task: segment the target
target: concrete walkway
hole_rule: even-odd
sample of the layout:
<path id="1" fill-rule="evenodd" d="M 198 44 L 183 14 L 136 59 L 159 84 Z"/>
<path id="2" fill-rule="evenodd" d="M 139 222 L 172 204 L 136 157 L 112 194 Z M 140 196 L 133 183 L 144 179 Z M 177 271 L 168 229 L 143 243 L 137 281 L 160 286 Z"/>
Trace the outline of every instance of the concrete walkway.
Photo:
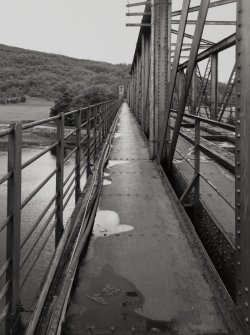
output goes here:
<path id="1" fill-rule="evenodd" d="M 105 171 L 104 184 L 92 238 L 86 256 L 81 260 L 75 286 L 72 293 L 62 334 L 144 334 L 153 332 L 165 334 L 232 334 L 224 322 L 204 273 L 204 268 L 196 256 L 183 229 L 183 218 L 170 193 L 169 186 L 165 185 L 155 163 L 149 160 L 147 145 L 132 114 L 124 103 L 120 114 L 109 164 Z"/>

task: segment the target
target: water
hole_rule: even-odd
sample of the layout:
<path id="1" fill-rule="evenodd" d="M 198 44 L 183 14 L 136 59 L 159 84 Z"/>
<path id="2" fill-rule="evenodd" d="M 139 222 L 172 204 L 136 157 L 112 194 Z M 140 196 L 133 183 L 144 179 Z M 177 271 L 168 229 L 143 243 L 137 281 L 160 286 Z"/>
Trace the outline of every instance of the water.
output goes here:
<path id="1" fill-rule="evenodd" d="M 35 266 L 29 276 L 27 281 L 23 287 L 21 293 L 21 302 L 25 310 L 29 312 L 34 309 L 36 299 L 39 295 L 41 285 L 46 275 L 48 267 L 52 259 L 54 252 L 54 234 L 52 234 L 48 241 Z M 56 158 L 50 151 L 37 161 L 22 171 L 22 201 L 56 168 Z M 27 204 L 22 211 L 21 224 L 21 243 L 27 233 L 43 210 L 55 194 L 55 175 L 40 192 Z M 7 206 L 7 183 L 3 183 L 0 187 L 0 224 L 6 218 Z M 34 243 L 38 234 L 46 219 L 54 208 L 54 203 L 48 213 L 31 236 L 21 251 L 21 260 Z M 44 149 L 44 146 L 37 147 L 30 145 L 23 148 L 22 153 L 22 161 L 24 162 L 33 157 L 39 152 Z M 0 159 L 0 178 L 6 173 L 7 167 L 7 148 L 5 144 L 1 144 Z M 5 260 L 6 255 L 5 248 L 6 242 L 5 229 L 0 235 L 0 259 L 1 265 Z M 21 271 L 21 278 L 23 277 L 38 252 L 38 248 L 35 248 L 28 259 Z M 74 192 L 64 212 L 64 225 L 71 214 L 74 207 Z M 74 166 L 74 154 L 71 159 L 65 164 L 65 179 Z M 50 227 L 54 220 L 46 229 L 44 234 L 38 247 L 42 244 Z"/>

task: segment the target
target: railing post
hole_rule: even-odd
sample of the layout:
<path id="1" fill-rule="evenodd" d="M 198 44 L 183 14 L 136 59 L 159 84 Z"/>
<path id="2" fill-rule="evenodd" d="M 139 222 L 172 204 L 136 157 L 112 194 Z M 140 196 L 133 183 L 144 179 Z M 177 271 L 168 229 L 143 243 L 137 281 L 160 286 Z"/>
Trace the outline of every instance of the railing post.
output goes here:
<path id="1" fill-rule="evenodd" d="M 108 104 L 106 101 L 105 106 L 104 120 L 105 128 L 104 126 L 105 131 L 104 136 L 106 138 L 108 130 Z"/>
<path id="2" fill-rule="evenodd" d="M 94 108 L 94 159 L 95 163 L 97 159 L 98 146 L 97 141 L 97 111 L 98 105 L 95 105 Z"/>
<path id="3" fill-rule="evenodd" d="M 8 171 L 11 175 L 8 181 L 7 194 L 7 216 L 12 217 L 7 227 L 7 246 L 6 258 L 11 260 L 11 264 L 8 269 L 7 272 L 6 280 L 10 282 L 10 287 L 7 293 L 7 303 L 10 303 L 9 311 L 6 322 L 6 334 L 13 334 L 17 315 L 17 306 L 19 299 L 20 271 L 20 234 L 21 212 L 21 161 L 22 139 L 22 127 L 21 123 L 17 123 L 12 126 L 12 131 L 9 135 L 8 140 Z"/>
<path id="4" fill-rule="evenodd" d="M 102 140 L 101 124 L 101 106 L 99 103 L 97 111 L 98 123 L 98 151 L 100 151 Z"/>
<path id="5" fill-rule="evenodd" d="M 63 192 L 64 170 L 64 122 L 65 120 L 64 113 L 60 113 L 57 125 L 57 139 L 58 143 L 57 147 L 56 164 L 57 169 L 56 178 L 56 211 L 55 218 L 56 216 L 55 235 L 55 246 L 57 247 L 58 244 L 62 235 L 64 229 L 63 224 Z"/>
<path id="6" fill-rule="evenodd" d="M 81 192 L 80 177 L 80 170 L 81 166 L 80 162 L 81 154 L 81 108 L 80 110 L 76 112 L 76 146 L 75 165 L 75 202 L 76 204 L 78 200 Z"/>
<path id="7" fill-rule="evenodd" d="M 87 111 L 87 179 L 91 173 L 91 169 L 90 167 L 91 161 L 90 163 L 91 147 L 91 126 L 90 122 L 91 117 L 90 108 L 88 108 Z"/>
<path id="8" fill-rule="evenodd" d="M 195 158 L 194 175 L 196 178 L 195 184 L 194 187 L 194 211 L 196 223 L 198 219 L 199 210 L 200 190 L 200 121 L 197 117 L 197 119 L 195 119 Z"/>

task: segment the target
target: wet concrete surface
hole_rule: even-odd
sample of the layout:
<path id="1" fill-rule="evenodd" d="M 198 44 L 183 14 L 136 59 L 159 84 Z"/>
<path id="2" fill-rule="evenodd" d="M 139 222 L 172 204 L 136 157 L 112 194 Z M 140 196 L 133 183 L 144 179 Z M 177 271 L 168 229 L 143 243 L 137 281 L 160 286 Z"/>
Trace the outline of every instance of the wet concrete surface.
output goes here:
<path id="1" fill-rule="evenodd" d="M 173 205 L 155 164 L 149 160 L 147 145 L 132 114 L 124 103 L 120 114 L 117 129 L 118 136 L 114 137 L 110 161 L 104 175 L 111 183 L 104 185 L 92 237 L 85 256 L 81 260 L 67 312 L 63 330 L 63 335 L 94 334 L 117 334 L 137 332 L 143 334 L 154 332 L 164 334 L 230 334 L 219 310 L 201 264 L 197 259 L 182 228 L 182 216 Z"/>

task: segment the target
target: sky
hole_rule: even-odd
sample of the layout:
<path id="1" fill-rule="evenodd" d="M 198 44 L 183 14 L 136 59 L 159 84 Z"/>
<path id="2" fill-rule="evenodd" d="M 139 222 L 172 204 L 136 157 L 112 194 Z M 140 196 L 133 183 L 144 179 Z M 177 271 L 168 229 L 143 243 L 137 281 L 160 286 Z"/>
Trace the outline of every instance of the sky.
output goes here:
<path id="1" fill-rule="evenodd" d="M 126 27 L 126 23 L 140 22 L 141 18 L 131 17 L 126 17 L 127 10 L 126 5 L 128 1 L 131 3 L 140 1 L 142 0 L 0 0 L 1 19 L 0 22 L 0 43 L 13 46 L 34 50 L 60 54 L 78 58 L 105 61 L 116 64 L 119 63 L 131 63 L 133 58 L 134 52 L 139 30 L 138 28 Z M 209 10 L 208 19 L 235 20 L 235 4 L 233 4 Z M 235 27 L 217 27 L 207 27 L 204 32 L 204 37 L 213 41 L 218 41 L 235 31 Z M 227 68 L 234 62 L 234 50 L 232 49 L 223 55 L 223 66 Z M 180 9 L 182 0 L 172 0 L 173 6 L 173 10 Z M 227 76 L 225 71 L 222 67 L 221 78 L 225 81 Z M 129 11 L 144 11 L 144 7 L 136 7 Z M 196 5 L 200 3 L 200 0 L 192 0 L 190 5 Z M 187 32 L 192 33 L 195 27 L 189 26 Z M 196 14 L 190 14 L 189 19 L 195 19 Z"/>

